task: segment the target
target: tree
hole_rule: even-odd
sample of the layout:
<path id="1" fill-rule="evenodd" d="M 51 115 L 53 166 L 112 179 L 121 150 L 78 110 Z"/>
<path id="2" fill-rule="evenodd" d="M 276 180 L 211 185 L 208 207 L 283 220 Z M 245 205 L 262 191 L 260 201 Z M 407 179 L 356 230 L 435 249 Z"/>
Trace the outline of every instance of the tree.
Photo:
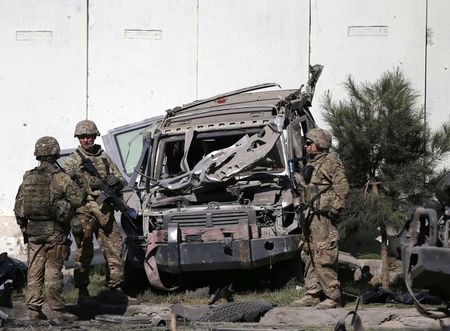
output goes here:
<path id="1" fill-rule="evenodd" d="M 348 77 L 344 86 L 349 96 L 348 100 L 334 102 L 329 92 L 325 94 L 323 103 L 324 117 L 337 141 L 335 148 L 343 160 L 351 188 L 346 216 L 339 226 L 344 235 L 357 227 L 369 227 L 375 225 L 381 230 L 382 287 L 389 287 L 389 281 L 387 247 L 387 227 L 392 226 L 397 229 L 404 224 L 407 209 L 422 202 L 431 196 L 432 188 L 428 185 L 437 174 L 437 163 L 450 152 L 450 124 L 444 124 L 440 130 L 432 133 L 424 119 L 424 112 L 416 104 L 418 95 L 400 71 L 396 69 L 385 73 L 374 83 L 356 84 L 352 77 Z"/>

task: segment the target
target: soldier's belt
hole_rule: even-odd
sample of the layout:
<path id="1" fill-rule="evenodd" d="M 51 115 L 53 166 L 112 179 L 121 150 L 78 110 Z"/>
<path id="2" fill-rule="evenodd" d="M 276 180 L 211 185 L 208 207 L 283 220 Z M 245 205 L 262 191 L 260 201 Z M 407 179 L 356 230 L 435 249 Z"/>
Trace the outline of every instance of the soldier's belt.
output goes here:
<path id="1" fill-rule="evenodd" d="M 31 221 L 49 221 L 52 219 L 48 216 L 32 216 Z"/>

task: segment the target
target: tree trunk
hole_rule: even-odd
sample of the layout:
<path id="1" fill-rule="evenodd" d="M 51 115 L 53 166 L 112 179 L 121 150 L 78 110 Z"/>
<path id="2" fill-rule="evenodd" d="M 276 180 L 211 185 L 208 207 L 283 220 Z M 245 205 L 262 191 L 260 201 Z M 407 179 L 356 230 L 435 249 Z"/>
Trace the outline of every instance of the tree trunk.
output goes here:
<path id="1" fill-rule="evenodd" d="M 386 227 L 385 225 L 380 225 L 381 239 L 381 279 L 382 287 L 388 289 L 390 281 L 389 280 L 389 270 L 388 249 L 387 244 L 388 240 L 387 236 Z"/>

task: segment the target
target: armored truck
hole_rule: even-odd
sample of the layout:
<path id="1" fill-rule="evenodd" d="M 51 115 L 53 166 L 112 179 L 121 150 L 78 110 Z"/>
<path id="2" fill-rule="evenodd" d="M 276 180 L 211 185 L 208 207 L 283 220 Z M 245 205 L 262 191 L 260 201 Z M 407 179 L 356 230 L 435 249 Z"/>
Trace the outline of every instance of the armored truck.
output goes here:
<path id="1" fill-rule="evenodd" d="M 129 189 L 134 191 L 128 204 L 137 208 L 139 216 L 134 220 L 122 217 L 122 225 L 127 237 L 127 267 L 144 268 L 151 286 L 165 291 L 180 286 L 189 275 L 196 273 L 274 269 L 276 265 L 298 259 L 301 234 L 297 219 L 298 197 L 296 174 L 304 159 L 303 138 L 307 131 L 316 126 L 310 110 L 316 83 L 322 71 L 322 65 L 311 66 L 308 82 L 297 89 L 281 89 L 278 84 L 268 83 L 244 88 L 167 110 L 165 117 L 155 119 L 147 128 L 140 128 L 142 143 L 139 147 L 141 154 L 136 160 L 134 170 L 128 169 Z M 128 152 L 120 151 L 120 156 L 123 160 Z"/>

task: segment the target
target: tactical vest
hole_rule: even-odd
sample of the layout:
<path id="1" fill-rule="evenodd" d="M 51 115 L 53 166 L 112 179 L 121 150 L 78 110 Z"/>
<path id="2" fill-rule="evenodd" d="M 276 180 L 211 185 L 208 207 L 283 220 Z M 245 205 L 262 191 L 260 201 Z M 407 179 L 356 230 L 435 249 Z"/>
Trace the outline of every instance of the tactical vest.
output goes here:
<path id="1" fill-rule="evenodd" d="M 324 192 L 322 194 L 329 189 L 331 183 L 328 182 L 319 184 L 317 183 L 314 184 L 310 182 L 316 175 L 319 171 L 325 161 L 327 156 L 324 156 L 320 161 L 312 164 L 308 164 L 305 168 L 303 174 L 304 180 L 306 184 L 305 193 L 305 201 L 308 202 L 315 198 L 320 192 Z M 318 208 L 320 207 L 320 200 L 318 199 L 315 203 L 315 207 Z"/>
<path id="2" fill-rule="evenodd" d="M 44 169 L 35 168 L 26 175 L 23 182 L 23 207 L 26 217 L 30 220 L 47 220 L 52 218 L 53 204 L 53 199 L 51 189 L 52 175 L 58 172 L 58 170 L 48 169 L 44 168 Z"/>

